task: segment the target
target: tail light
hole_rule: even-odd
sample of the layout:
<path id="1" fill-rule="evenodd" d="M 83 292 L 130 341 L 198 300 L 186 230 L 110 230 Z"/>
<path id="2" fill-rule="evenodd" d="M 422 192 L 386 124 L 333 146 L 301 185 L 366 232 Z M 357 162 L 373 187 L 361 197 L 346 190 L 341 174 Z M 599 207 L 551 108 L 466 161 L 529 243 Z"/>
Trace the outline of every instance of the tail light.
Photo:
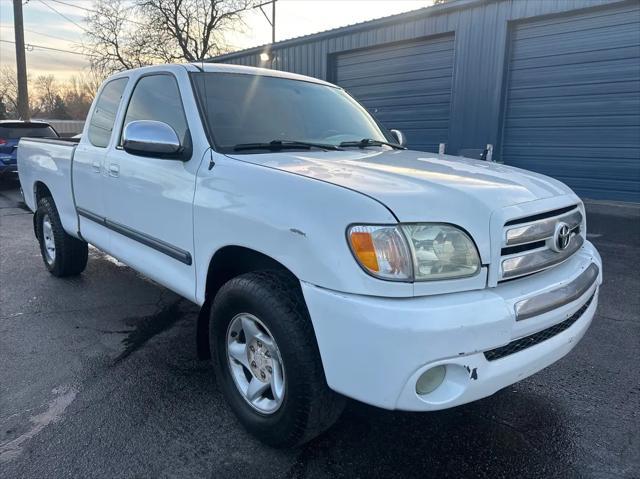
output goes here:
<path id="1" fill-rule="evenodd" d="M 7 144 L 7 140 L 2 138 L 0 138 L 0 145 L 4 145 Z"/>

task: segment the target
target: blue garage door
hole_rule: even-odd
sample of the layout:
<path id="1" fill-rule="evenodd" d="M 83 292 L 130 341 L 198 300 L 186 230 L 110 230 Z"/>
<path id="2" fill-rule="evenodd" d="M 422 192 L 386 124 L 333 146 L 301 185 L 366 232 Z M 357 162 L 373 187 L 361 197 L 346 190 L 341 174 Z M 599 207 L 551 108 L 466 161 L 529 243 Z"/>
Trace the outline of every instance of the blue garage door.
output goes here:
<path id="1" fill-rule="evenodd" d="M 396 44 L 339 54 L 336 59 L 335 81 L 355 97 L 387 127 L 400 129 L 406 134 L 410 148 L 426 151 L 438 151 L 438 143 L 447 143 L 450 109 L 453 63 L 454 39 L 453 35 L 407 43 Z"/>
<path id="2" fill-rule="evenodd" d="M 512 32 L 507 96 L 502 145 L 502 159 L 505 163 L 540 172 L 557 178 L 571 186 L 579 195 L 589 198 L 640 202 L 640 7 L 638 3 L 629 3 L 622 6 L 517 25 Z"/>

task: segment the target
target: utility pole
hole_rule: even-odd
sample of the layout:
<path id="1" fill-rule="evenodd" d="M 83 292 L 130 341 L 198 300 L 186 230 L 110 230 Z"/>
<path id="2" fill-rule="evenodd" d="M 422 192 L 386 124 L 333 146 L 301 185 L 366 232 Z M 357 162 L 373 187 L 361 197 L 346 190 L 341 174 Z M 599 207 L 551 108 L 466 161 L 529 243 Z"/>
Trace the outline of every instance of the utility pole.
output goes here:
<path id="1" fill-rule="evenodd" d="M 277 60 L 272 48 L 275 43 L 276 39 L 276 0 L 272 0 L 260 4 L 253 8 L 259 8 L 262 13 L 272 28 L 272 33 L 271 37 L 272 41 L 268 51 L 261 53 L 260 57 L 262 62 L 266 62 L 270 61 L 271 68 L 275 68 Z M 262 7 L 271 3 L 272 8 L 271 19 Z"/>
<path id="2" fill-rule="evenodd" d="M 274 44 L 276 40 L 276 0 L 271 0 L 271 1 L 260 4 L 253 8 L 259 8 L 263 14 L 267 21 L 272 27 L 272 44 Z M 271 2 L 272 10 L 270 19 L 267 14 L 262 7 L 269 4 Z"/>
<path id="3" fill-rule="evenodd" d="M 272 0 L 272 18 L 271 22 L 272 30 L 272 44 L 274 44 L 276 40 L 276 0 Z"/>
<path id="4" fill-rule="evenodd" d="M 27 121 L 30 119 L 28 96 L 26 64 L 23 23 L 22 0 L 13 0 L 14 24 L 15 38 L 17 71 L 18 91 L 17 108 L 20 119 Z"/>

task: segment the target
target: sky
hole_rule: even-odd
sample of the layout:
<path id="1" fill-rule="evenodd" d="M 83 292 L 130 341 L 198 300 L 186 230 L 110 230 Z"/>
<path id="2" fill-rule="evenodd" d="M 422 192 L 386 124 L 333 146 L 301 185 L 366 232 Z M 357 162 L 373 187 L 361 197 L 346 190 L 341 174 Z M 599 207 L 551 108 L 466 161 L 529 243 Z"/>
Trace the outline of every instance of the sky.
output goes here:
<path id="1" fill-rule="evenodd" d="M 82 41 L 85 11 L 81 8 L 92 8 L 94 0 L 62 0 L 66 5 L 53 0 L 23 0 L 25 42 L 35 46 L 26 50 L 27 68 L 30 76 L 53 74 L 60 82 L 87 71 L 88 63 L 85 57 L 78 52 L 78 44 Z M 433 0 L 278 0 L 276 12 L 276 41 L 283 40 L 351 24 L 430 6 Z M 229 36 L 228 43 L 235 51 L 271 42 L 271 27 L 259 9 L 245 15 L 246 28 Z M 14 38 L 12 0 L 0 0 L 0 67 L 9 66 L 15 68 L 15 51 Z M 74 52 L 70 53 L 38 49 L 37 45 Z M 270 13 L 269 5 L 265 10 Z"/>

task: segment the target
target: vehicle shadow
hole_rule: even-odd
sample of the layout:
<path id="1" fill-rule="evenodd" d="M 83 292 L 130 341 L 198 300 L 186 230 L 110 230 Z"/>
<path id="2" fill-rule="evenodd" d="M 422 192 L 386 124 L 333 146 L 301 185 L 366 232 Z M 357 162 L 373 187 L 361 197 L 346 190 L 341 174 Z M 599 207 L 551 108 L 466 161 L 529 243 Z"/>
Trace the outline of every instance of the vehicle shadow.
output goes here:
<path id="1" fill-rule="evenodd" d="M 563 426 L 563 420 L 549 398 L 511 388 L 486 399 L 449 410 L 426 413 L 413 413 L 380 410 L 354 401 L 350 402 L 338 423 L 324 435 L 302 447 L 288 477 L 396 477 L 401 478 L 422 477 L 571 477 L 576 474 L 572 467 L 573 446 Z"/>
<path id="2" fill-rule="evenodd" d="M 13 173 L 6 173 L 0 175 L 0 191 L 4 190 L 15 189 L 19 189 L 19 178 L 17 174 Z"/>
<path id="3" fill-rule="evenodd" d="M 531 380 L 516 384 L 488 398 L 449 410 L 421 413 L 383 410 L 350 400 L 343 414 L 334 426 L 313 441 L 293 450 L 276 450 L 263 445 L 246 432 L 232 414 L 217 385 L 209 361 L 197 360 L 195 348 L 196 309 L 182 301 L 178 304 L 168 303 L 157 315 L 177 314 L 151 349 L 147 346 L 127 358 L 131 367 L 140 360 L 139 354 L 152 358 L 140 372 L 144 376 L 174 377 L 179 389 L 158 404 L 160 410 L 171 410 L 171 420 L 154 417 L 153 422 L 164 423 L 165 433 L 181 443 L 202 442 L 209 445 L 192 459 L 211 477 L 241 477 L 254 472 L 255 462 L 268 463 L 262 470 L 262 477 L 309 478 L 340 477 L 348 478 L 477 477 L 578 477 L 580 473 L 575 467 L 579 453 L 567 429 L 571 423 L 556 396 L 545 394 L 546 388 Z M 122 340 L 126 351 L 135 336 L 145 334 L 150 317 L 130 317 L 125 322 L 134 329 Z M 139 385 L 126 402 L 130 409 L 134 397 L 142 404 L 150 400 L 156 385 Z M 253 463 L 244 463 L 245 454 L 254 456 Z"/>
<path id="4" fill-rule="evenodd" d="M 171 410 L 171 420 L 155 418 L 174 442 L 201 444 L 198 455 L 190 459 L 210 477 L 244 477 L 255 472 L 256 463 L 264 464 L 260 477 L 297 478 L 332 478 L 519 477 L 580 477 L 586 468 L 577 458 L 583 453 L 571 438 L 571 417 L 556 395 L 546 394 L 547 389 L 543 384 L 531 379 L 505 389 L 488 398 L 449 410 L 421 413 L 383 410 L 350 400 L 343 414 L 333 427 L 317 438 L 297 449 L 277 450 L 263 445 L 243 429 L 227 405 L 217 385 L 209 361 L 197 360 L 194 348 L 195 310 L 181 305 L 183 317 L 174 323 L 151 352 L 147 346 L 139 352 L 154 358 L 148 363 L 162 368 L 159 372 L 140 370 L 143 375 L 152 374 L 179 379 L 179 392 L 161 402 L 160 410 Z M 147 386 L 132 396 L 142 403 L 152 400 Z M 128 323 L 136 328 L 143 327 L 147 318 L 129 318 Z M 135 354 L 127 359 L 137 362 Z"/>

